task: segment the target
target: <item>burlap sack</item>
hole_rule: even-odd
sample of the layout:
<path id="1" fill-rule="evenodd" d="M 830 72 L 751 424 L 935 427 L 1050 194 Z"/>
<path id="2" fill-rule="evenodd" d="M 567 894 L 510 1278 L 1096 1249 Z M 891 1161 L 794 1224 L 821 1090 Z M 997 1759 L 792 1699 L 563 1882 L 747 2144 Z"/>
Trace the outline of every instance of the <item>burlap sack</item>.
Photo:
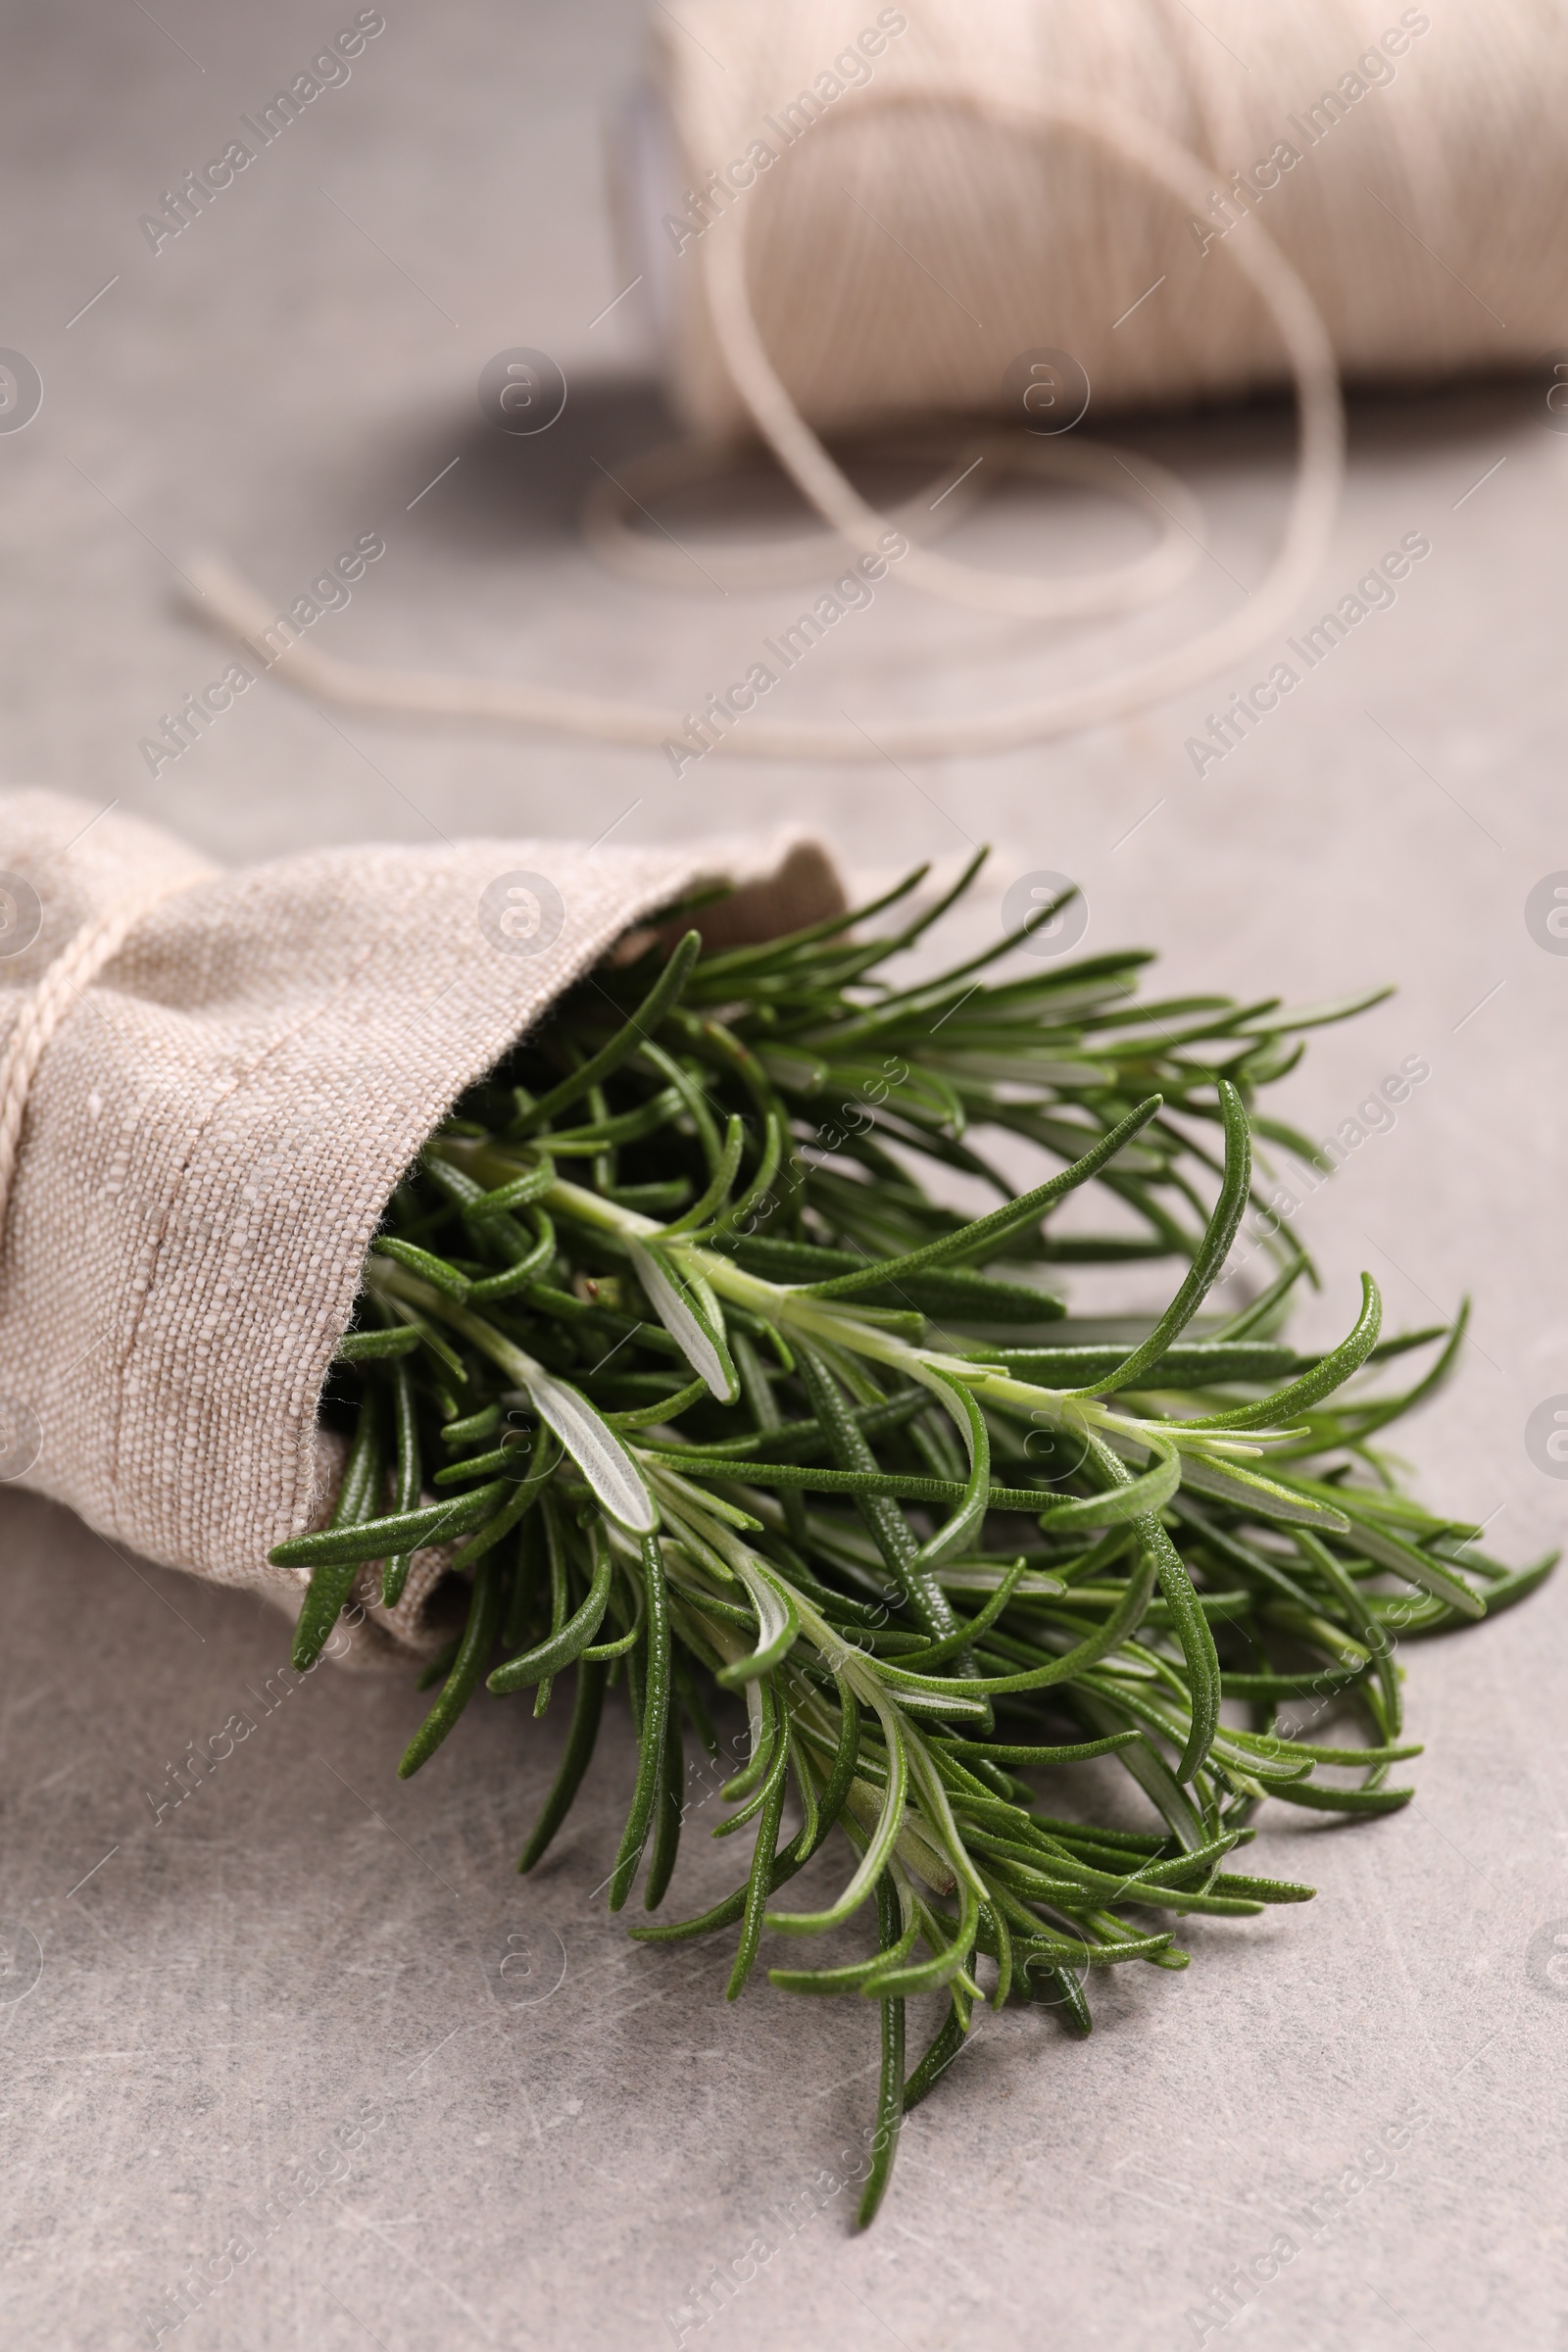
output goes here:
<path id="1" fill-rule="evenodd" d="M 802 839 L 641 849 L 482 840 L 445 847 L 353 846 L 224 873 L 150 824 L 41 790 L 0 794 L 0 1040 L 15 1085 L 19 1038 L 49 1029 L 45 999 L 60 1010 L 29 1077 L 0 1244 L 0 1475 L 70 1504 L 114 1546 L 227 1584 L 261 1584 L 297 1609 L 307 1575 L 268 1565 L 269 1547 L 322 1521 L 341 1449 L 317 1424 L 319 1395 L 337 1341 L 351 1319 L 367 1247 L 399 1177 L 454 1100 L 636 922 L 709 878 L 734 879 L 736 894 L 698 917 L 711 939 L 769 935 L 842 906 L 837 880 L 821 849 Z M 422 1607 L 442 1561 L 425 1554 L 385 1633 L 404 1647 L 423 1648 Z M 129 909 L 128 937 L 90 979 L 92 957 L 115 944 L 104 918 Z"/>

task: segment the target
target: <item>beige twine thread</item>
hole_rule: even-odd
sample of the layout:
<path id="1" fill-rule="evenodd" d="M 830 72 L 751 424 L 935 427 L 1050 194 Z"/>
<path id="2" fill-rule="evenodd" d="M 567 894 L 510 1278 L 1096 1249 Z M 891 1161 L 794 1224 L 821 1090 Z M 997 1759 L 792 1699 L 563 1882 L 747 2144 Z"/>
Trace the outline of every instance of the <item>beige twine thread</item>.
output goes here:
<path id="1" fill-rule="evenodd" d="M 1333 342 L 1314 299 L 1262 218 L 1248 214 L 1245 233 L 1216 240 L 1212 261 L 1257 298 L 1295 389 L 1298 416 L 1297 468 L 1287 528 L 1265 578 L 1242 610 L 1176 646 L 1095 679 L 1003 709 L 918 719 L 873 718 L 866 725 L 782 720 L 757 712 L 711 747 L 733 758 L 856 761 L 998 752 L 1126 717 L 1218 673 L 1276 633 L 1319 571 L 1328 547 L 1343 471 L 1344 421 Z M 977 14 L 950 8 L 927 62 L 909 76 L 855 91 L 855 124 L 934 107 L 1009 133 L 1068 132 L 1196 217 L 1207 213 L 1217 165 L 1250 152 L 1262 112 L 1307 102 L 1289 82 L 1310 52 L 1281 44 L 1256 82 L 1226 90 L 1174 10 L 1158 5 L 1177 100 L 1171 110 L 1209 150 L 1208 159 L 1142 114 L 1094 89 L 1001 64 L 1007 44 Z M 713 362 L 732 398 L 832 533 L 814 544 L 872 556 L 891 522 L 852 486 L 783 383 L 759 327 L 747 267 L 752 209 L 737 203 L 710 226 L 697 249 Z M 538 684 L 353 665 L 298 642 L 276 660 L 299 688 L 368 713 L 496 721 L 648 747 L 687 737 L 688 714 Z M 1152 554 L 1088 580 L 1056 581 L 989 573 L 932 551 L 938 528 L 927 520 L 896 575 L 915 592 L 998 615 L 1043 620 L 1131 611 L 1179 585 L 1189 566 L 1175 534 L 1191 530 L 1192 500 L 1139 495 L 1117 482 L 1148 513 L 1173 508 Z M 1428 125 L 1392 115 L 1377 136 L 1400 196 L 1426 225 L 1439 202 L 1453 91 L 1445 90 Z M 764 285 L 783 302 L 805 299 L 819 247 L 809 190 L 792 212 L 788 163 L 768 229 Z M 1363 254 L 1333 241 L 1348 225 L 1314 193 L 1319 216 L 1310 251 L 1335 287 L 1338 326 L 1357 351 L 1379 307 L 1354 274 Z M 971 441 L 963 453 L 1112 487 L 1118 453 L 1087 443 L 1048 456 L 1014 434 Z M 1075 69 L 1121 87 L 1151 86 L 1148 66 L 1128 62 L 1135 8 L 1119 30 L 1097 13 L 1071 20 Z M 605 485 L 593 495 L 584 524 L 595 551 L 648 580 L 665 584 L 669 557 L 629 534 L 625 502 Z M 262 596 L 221 561 L 197 558 L 192 566 L 214 620 L 242 637 L 258 638 L 277 617 Z M 1127 199 L 1075 221 L 1087 269 L 1105 275 L 1137 209 Z M 710 437 L 642 460 L 638 483 L 671 486 L 723 460 L 733 443 Z M 1265 381 L 1278 365 L 1232 305 L 1220 380 Z M 797 540 L 786 549 L 732 551 L 726 576 L 746 586 L 778 575 L 809 548 Z M 1317 44 L 1344 42 L 1347 65 L 1364 39 L 1349 10 L 1327 6 L 1304 12 Z M 849 336 L 844 372 L 860 387 L 837 400 L 853 409 L 877 367 L 876 320 Z M 1431 332 L 1452 365 L 1477 356 L 1451 318 L 1434 316 Z M 690 162 L 699 101 L 677 87 L 670 100 Z M 916 152 L 933 192 L 952 152 L 931 138 Z M 1471 17 L 1454 28 L 1472 48 L 1487 28 Z M 999 64 L 977 70 L 965 53 L 985 44 Z M 1031 260 L 1016 256 L 1014 280 L 1028 291 Z M 772 27 L 776 47 L 799 33 L 780 18 Z M 983 212 L 986 189 L 954 189 Z M 749 17 L 764 48 L 770 20 Z M 691 351 L 676 351 L 689 392 Z"/>
<path id="2" fill-rule="evenodd" d="M 1298 469 L 1285 538 L 1264 582 L 1242 612 L 1174 650 L 1090 684 L 999 711 L 914 721 L 874 720 L 869 726 L 756 719 L 716 747 L 734 757 L 843 761 L 943 757 L 1014 748 L 1127 715 L 1215 673 L 1274 632 L 1319 568 L 1329 542 L 1343 471 L 1343 416 L 1334 356 L 1319 315 L 1298 274 L 1261 230 L 1228 254 L 1250 282 L 1278 326 L 1298 395 Z M 687 734 L 685 713 L 529 684 L 421 672 L 393 673 L 345 662 L 297 642 L 276 659 L 297 686 L 363 712 L 496 720 L 655 748 Z M 814 508 L 848 546 L 871 555 L 890 520 L 859 498 L 793 404 L 760 343 L 746 280 L 744 216 L 706 254 L 714 319 L 725 361 L 760 431 Z M 946 90 L 946 98 L 1021 125 L 1073 124 L 1190 206 L 1203 203 L 1210 180 L 1204 166 L 1152 125 L 1101 100 L 1067 92 L 1029 98 L 973 84 Z M 899 576 L 923 593 L 1003 614 L 1061 617 L 1064 598 L 1059 583 L 995 576 L 912 547 Z M 188 567 L 214 618 L 244 639 L 258 639 L 276 617 L 260 593 L 220 560 L 199 556 Z M 885 104 L 908 106 L 917 93 L 889 92 Z"/>
<path id="3" fill-rule="evenodd" d="M 206 877 L 195 873 L 165 879 L 115 904 L 83 923 L 24 999 L 0 1056 L 0 1233 L 4 1223 L 17 1162 L 29 1091 L 43 1054 L 68 1013 L 125 944 L 135 925 L 158 905 Z"/>

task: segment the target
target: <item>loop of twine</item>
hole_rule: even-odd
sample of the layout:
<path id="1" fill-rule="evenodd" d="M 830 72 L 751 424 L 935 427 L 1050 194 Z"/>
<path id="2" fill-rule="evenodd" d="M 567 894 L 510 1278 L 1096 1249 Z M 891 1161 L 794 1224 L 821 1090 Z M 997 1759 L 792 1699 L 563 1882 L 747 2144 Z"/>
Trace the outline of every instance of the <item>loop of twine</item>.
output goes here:
<path id="1" fill-rule="evenodd" d="M 1298 421 L 1297 475 L 1286 532 L 1264 582 L 1241 612 L 1173 648 L 1098 679 L 998 710 L 908 720 L 876 717 L 867 725 L 752 717 L 715 746 L 730 757 L 858 762 L 958 756 L 1015 748 L 1131 715 L 1217 673 L 1272 635 L 1320 567 L 1329 544 L 1343 471 L 1344 420 L 1335 356 L 1325 322 L 1298 273 L 1254 217 L 1249 237 L 1220 245 L 1221 266 L 1239 270 L 1274 323 L 1295 387 Z M 685 739 L 691 714 L 525 682 L 415 671 L 391 672 L 346 662 L 296 641 L 275 659 L 297 687 L 363 712 L 505 722 L 659 749 Z M 890 522 L 853 488 L 786 391 L 759 331 L 746 275 L 746 218 L 733 213 L 702 247 L 712 323 L 723 362 L 756 428 L 841 546 L 871 555 Z M 1212 167 L 1147 118 L 1084 89 L 1004 86 L 956 66 L 940 85 L 865 91 L 864 110 L 947 103 L 1015 129 L 1071 129 L 1192 211 L 1206 203 Z M 987 572 L 912 545 L 900 565 L 900 579 L 918 592 L 1006 617 L 1063 617 L 1063 583 Z M 194 556 L 186 568 L 206 601 L 201 613 L 242 640 L 259 639 L 277 617 L 255 588 L 220 559 Z"/>
<path id="2" fill-rule="evenodd" d="M 0 1234 L 4 1227 L 29 1092 L 42 1056 L 68 1013 L 126 942 L 134 926 L 159 904 L 207 877 L 192 873 L 165 879 L 115 903 L 83 923 L 23 1000 L 0 1056 Z"/>
<path id="3" fill-rule="evenodd" d="M 910 539 L 928 546 L 974 510 L 984 498 L 975 469 L 987 461 L 993 475 L 1020 472 L 1102 492 L 1143 512 L 1158 535 L 1152 550 L 1107 569 L 1031 583 L 1040 599 L 1035 615 L 1073 620 L 1130 613 L 1175 593 L 1203 560 L 1204 514 L 1186 484 L 1147 454 L 1126 452 L 1094 440 L 1031 440 L 1006 428 L 985 431 L 962 443 L 943 443 L 944 465 L 924 487 L 884 518 Z M 712 478 L 715 459 L 712 443 L 694 437 L 625 463 L 592 483 L 582 511 L 583 535 L 590 552 L 610 567 L 656 589 L 702 593 L 712 580 L 726 591 L 818 579 L 837 536 L 819 531 L 791 540 L 705 547 L 701 575 L 681 548 L 635 526 L 653 497 Z M 906 454 L 902 442 L 876 444 L 873 454 L 882 461 Z M 941 492 L 940 512 L 933 514 L 929 492 Z M 954 484 L 953 467 L 964 469 Z"/>

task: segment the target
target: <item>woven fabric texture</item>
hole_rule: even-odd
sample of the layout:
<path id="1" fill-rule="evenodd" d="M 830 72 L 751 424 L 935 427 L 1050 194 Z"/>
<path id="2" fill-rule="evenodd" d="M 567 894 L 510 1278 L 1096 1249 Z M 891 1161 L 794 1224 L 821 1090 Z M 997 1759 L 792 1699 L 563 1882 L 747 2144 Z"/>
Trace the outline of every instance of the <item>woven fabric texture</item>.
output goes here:
<path id="1" fill-rule="evenodd" d="M 224 872 L 143 821 L 38 789 L 0 794 L 0 1039 L 11 1034 L 47 971 L 105 911 L 174 882 L 58 1023 L 31 1080 L 0 1249 L 0 1474 L 68 1504 L 117 1547 L 227 1584 L 263 1584 L 296 1606 L 306 1573 L 270 1567 L 269 1547 L 323 1520 L 342 1449 L 317 1423 L 320 1392 L 338 1340 L 351 1319 L 367 1249 L 395 1183 L 455 1099 L 632 927 L 708 880 L 734 881 L 734 895 L 694 918 L 715 939 L 770 935 L 841 906 L 838 882 L 822 850 L 801 838 L 627 849 L 487 839 L 431 848 L 357 845 Z M 424 1647 L 424 1604 L 442 1561 L 428 1554 L 385 1632 L 402 1646 Z"/>

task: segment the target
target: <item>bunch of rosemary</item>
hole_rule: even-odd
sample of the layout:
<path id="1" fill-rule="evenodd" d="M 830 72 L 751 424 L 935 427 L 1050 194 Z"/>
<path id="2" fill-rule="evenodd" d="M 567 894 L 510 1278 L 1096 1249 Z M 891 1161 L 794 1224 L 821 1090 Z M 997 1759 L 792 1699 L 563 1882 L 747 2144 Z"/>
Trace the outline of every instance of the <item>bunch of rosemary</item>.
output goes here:
<path id="1" fill-rule="evenodd" d="M 446 1679 L 400 1770 L 425 1762 L 477 1690 L 533 1692 L 538 1715 L 568 1667 L 576 1684 L 563 1764 L 518 1867 L 544 1855 L 589 1768 L 608 1686 L 623 1679 L 640 1748 L 636 1785 L 609 1888 L 618 1909 L 646 1857 L 645 1904 L 659 1906 L 677 1861 L 689 1737 L 717 1756 L 716 1694 L 743 1696 L 751 1733 L 718 1835 L 757 1825 L 746 1882 L 701 1918 L 633 1931 L 655 1939 L 739 1930 L 729 1996 L 748 1982 L 763 1931 L 810 1936 L 873 1908 L 875 1948 L 851 1966 L 771 1970 L 775 1985 L 879 2002 L 882 2085 L 861 2225 L 886 2191 L 901 2121 L 959 2047 L 979 1999 L 1046 1998 L 1087 2033 L 1087 1972 L 1132 1960 L 1184 1967 L 1170 1918 L 1247 1915 L 1312 1890 L 1225 1868 L 1264 1796 L 1328 1814 L 1382 1814 L 1407 1801 L 1396 1638 L 1463 1624 L 1530 1591 L 1553 1562 L 1511 1575 L 1473 1548 L 1478 1530 L 1409 1499 L 1372 1440 L 1445 1378 L 1463 1325 L 1382 1342 L 1375 1283 L 1339 1347 L 1301 1356 L 1275 1336 L 1308 1258 L 1276 1223 L 1269 1286 L 1230 1321 L 1195 1322 L 1250 1200 L 1250 1134 L 1311 1150 L 1250 1103 L 1300 1054 L 1299 1033 L 1373 1000 L 1294 1012 L 1208 996 L 1138 1003 L 1139 952 L 1044 964 L 998 986 L 979 977 L 1011 940 L 931 981 L 902 988 L 875 975 L 966 888 L 975 868 L 927 915 L 870 940 L 853 930 L 910 893 L 920 873 L 871 907 L 763 945 L 703 956 L 698 934 L 593 976 L 447 1120 L 392 1200 L 331 1392 L 354 1433 L 333 1524 L 271 1554 L 314 1571 L 296 1633 L 295 1665 L 317 1656 L 367 1561 L 394 1601 L 416 1546 L 458 1541 L 451 1570 L 471 1581 L 465 1629 L 434 1671 Z M 1151 1258 L 1186 1261 L 1157 1320 L 1074 1322 L 1049 1283 L 1059 1265 Z M 1150 1803 L 1145 1833 L 1042 1812 L 1030 1770 L 1113 1755 Z M 837 1829 L 854 1867 L 824 1908 L 790 1909 L 783 1887 Z M 1365 1367 L 1441 1340 L 1431 1370 L 1398 1394 L 1345 1393 Z M 1356 1744 L 1291 1738 L 1280 1711 L 1304 1698 L 1362 1719 Z M 990 1187 L 999 1205 L 967 1220 L 923 1189 L 921 1160 Z M 905 2000 L 942 1989 L 946 2022 L 906 2079 Z M 1035 1148 L 1052 1172 L 1019 1198 L 981 1145 Z M 1103 1235 L 1056 1212 L 1087 1186 L 1111 1206 Z"/>

